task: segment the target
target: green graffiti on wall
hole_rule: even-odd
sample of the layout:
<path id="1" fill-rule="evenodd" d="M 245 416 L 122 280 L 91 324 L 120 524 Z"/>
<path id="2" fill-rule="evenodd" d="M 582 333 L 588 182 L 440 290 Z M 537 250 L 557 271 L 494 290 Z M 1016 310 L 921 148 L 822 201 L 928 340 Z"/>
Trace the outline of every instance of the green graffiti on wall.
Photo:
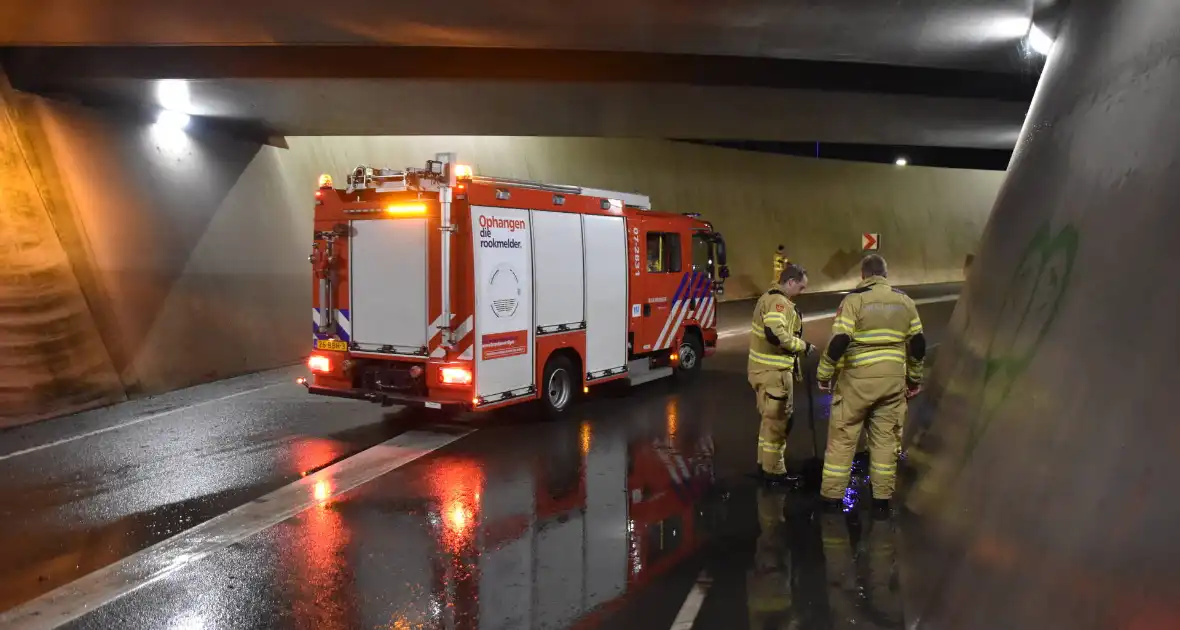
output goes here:
<path id="1" fill-rule="evenodd" d="M 1035 358 L 1042 342 L 1051 329 L 1068 288 L 1079 244 L 1079 232 L 1073 227 L 1067 225 L 1054 233 L 1047 221 L 1030 241 L 1008 286 L 987 350 L 977 415 L 972 425 L 961 465 L 965 465 L 996 417 L 996 413 Z"/>

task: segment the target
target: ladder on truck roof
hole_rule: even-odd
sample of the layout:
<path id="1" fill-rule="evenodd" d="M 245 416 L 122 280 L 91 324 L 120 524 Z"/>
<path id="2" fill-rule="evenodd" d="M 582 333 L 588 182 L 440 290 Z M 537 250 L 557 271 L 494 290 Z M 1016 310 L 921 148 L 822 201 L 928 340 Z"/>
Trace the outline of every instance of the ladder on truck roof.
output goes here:
<path id="1" fill-rule="evenodd" d="M 378 192 L 400 192 L 410 190 L 438 190 L 438 182 L 430 176 L 429 164 L 427 169 L 409 168 L 402 170 L 375 168 L 362 165 L 355 168 L 348 176 L 349 192 L 359 189 L 372 189 Z M 650 197 L 646 195 L 569 185 L 550 184 L 520 179 L 473 175 L 470 180 L 477 183 L 511 186 L 564 194 L 574 194 L 592 196 L 621 201 L 626 206 L 643 210 L 651 210 Z"/>
<path id="2" fill-rule="evenodd" d="M 590 188 L 573 185 L 547 184 L 533 181 L 509 178 L 484 176 L 472 176 L 472 182 L 496 185 L 497 184 L 568 194 L 576 194 L 618 200 L 629 207 L 645 210 L 651 210 L 650 198 L 646 195 L 601 189 Z"/>

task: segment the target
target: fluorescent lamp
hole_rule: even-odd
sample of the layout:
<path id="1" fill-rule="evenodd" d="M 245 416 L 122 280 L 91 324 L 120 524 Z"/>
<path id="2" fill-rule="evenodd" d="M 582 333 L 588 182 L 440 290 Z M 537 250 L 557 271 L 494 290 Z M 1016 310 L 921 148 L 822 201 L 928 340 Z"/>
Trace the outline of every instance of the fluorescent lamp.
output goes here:
<path id="1" fill-rule="evenodd" d="M 1031 24 L 1027 36 L 1027 41 L 1029 48 L 1039 54 L 1047 56 L 1052 48 L 1054 42 L 1052 38 L 1042 30 L 1034 24 Z"/>
<path id="2" fill-rule="evenodd" d="M 156 124 L 162 127 L 171 129 L 182 130 L 186 128 L 190 122 L 191 118 L 189 115 L 180 112 L 169 110 L 162 110 L 157 119 Z"/>

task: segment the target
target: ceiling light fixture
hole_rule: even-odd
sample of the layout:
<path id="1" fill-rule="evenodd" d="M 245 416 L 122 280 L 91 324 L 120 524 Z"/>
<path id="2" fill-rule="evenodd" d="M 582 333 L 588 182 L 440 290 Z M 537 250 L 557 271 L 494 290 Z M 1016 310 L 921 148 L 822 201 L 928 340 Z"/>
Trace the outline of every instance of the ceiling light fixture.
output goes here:
<path id="1" fill-rule="evenodd" d="M 165 109 L 160 112 L 156 122 L 160 127 L 179 130 L 185 129 L 191 121 L 191 117 L 185 113 Z"/>
<path id="2" fill-rule="evenodd" d="M 1042 55 L 1047 56 L 1051 50 L 1054 44 L 1054 40 L 1044 31 L 1035 24 L 1030 24 L 1029 30 L 1026 39 L 1029 48 L 1035 52 Z"/>
<path id="3" fill-rule="evenodd" d="M 179 79 L 167 79 L 157 82 L 157 99 L 162 108 L 186 112 L 191 108 L 191 98 L 188 81 Z"/>

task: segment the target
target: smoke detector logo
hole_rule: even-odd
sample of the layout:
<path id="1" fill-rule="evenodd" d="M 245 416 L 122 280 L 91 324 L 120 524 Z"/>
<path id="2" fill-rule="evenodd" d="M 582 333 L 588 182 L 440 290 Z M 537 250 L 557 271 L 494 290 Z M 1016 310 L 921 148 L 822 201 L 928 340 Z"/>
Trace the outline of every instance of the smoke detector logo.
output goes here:
<path id="1" fill-rule="evenodd" d="M 519 306 L 522 291 L 519 275 L 510 263 L 501 263 L 494 268 L 488 283 L 488 295 L 493 313 L 499 318 L 509 318 L 513 317 Z"/>

